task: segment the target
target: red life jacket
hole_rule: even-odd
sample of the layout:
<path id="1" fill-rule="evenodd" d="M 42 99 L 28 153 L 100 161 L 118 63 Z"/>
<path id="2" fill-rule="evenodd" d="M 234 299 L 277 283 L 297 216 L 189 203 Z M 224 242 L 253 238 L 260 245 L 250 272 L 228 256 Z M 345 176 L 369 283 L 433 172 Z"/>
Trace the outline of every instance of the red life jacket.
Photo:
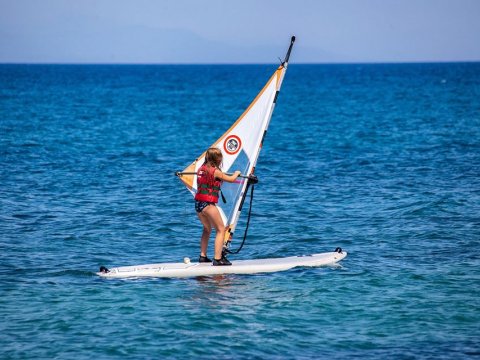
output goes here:
<path id="1" fill-rule="evenodd" d="M 197 192 L 195 196 L 195 200 L 216 203 L 218 203 L 219 193 L 222 182 L 216 179 L 214 175 L 216 168 L 214 167 L 207 167 L 204 163 L 199 169 L 197 173 Z"/>

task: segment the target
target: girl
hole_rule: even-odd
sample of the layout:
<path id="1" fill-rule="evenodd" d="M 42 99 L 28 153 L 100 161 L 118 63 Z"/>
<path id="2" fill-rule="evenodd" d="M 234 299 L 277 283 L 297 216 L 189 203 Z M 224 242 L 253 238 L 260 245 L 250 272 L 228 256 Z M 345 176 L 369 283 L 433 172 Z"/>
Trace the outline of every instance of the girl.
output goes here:
<path id="1" fill-rule="evenodd" d="M 222 162 L 223 156 L 221 152 L 218 148 L 209 148 L 206 153 L 204 163 L 199 169 L 197 175 L 197 192 L 195 196 L 195 208 L 198 216 L 203 225 L 203 231 L 200 244 L 201 249 L 199 262 L 208 262 L 212 261 L 206 255 L 210 235 L 213 226 L 216 232 L 215 243 L 214 259 L 212 263 L 215 266 L 223 266 L 232 264 L 222 254 L 224 239 L 225 228 L 219 211 L 217 206 L 220 188 L 223 181 L 234 182 L 240 174 L 240 171 L 235 171 L 233 175 L 224 174 L 220 169 Z"/>

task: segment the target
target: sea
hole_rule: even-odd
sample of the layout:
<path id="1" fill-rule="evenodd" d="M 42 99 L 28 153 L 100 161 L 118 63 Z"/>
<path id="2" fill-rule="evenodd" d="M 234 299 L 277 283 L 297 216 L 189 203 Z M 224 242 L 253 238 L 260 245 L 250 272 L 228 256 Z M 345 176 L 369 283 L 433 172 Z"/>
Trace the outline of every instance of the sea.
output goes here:
<path id="1" fill-rule="evenodd" d="M 202 228 L 194 209 L 192 196 L 173 173 L 186 167 L 230 127 L 259 92 L 279 65 L 0 65 L 0 359 L 472 359 L 480 356 L 480 63 L 358 64 L 319 65 L 296 64 L 291 60 L 256 168 L 257 178 L 247 239 L 241 252 L 229 260 L 281 257 L 329 252 L 340 246 L 349 255 L 336 266 L 297 269 L 275 273 L 172 279 L 105 279 L 95 275 L 100 267 L 183 261 L 185 256 L 197 261 Z M 246 220 L 242 215 L 232 247 L 239 246 Z M 213 238 L 207 254 L 213 256 Z"/>

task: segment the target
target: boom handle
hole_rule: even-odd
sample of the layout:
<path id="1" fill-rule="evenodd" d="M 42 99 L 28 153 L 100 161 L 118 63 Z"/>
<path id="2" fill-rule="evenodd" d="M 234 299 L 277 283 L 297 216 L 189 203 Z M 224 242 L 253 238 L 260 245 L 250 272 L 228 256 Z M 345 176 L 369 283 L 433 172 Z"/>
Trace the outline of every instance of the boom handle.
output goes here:
<path id="1" fill-rule="evenodd" d="M 245 175 L 241 174 L 237 177 L 248 179 L 253 183 L 258 183 L 258 179 L 255 175 L 251 174 L 252 175 Z M 195 172 L 185 172 L 177 171 L 176 173 L 175 171 L 175 176 L 180 177 L 184 175 L 197 175 L 197 173 Z M 231 176 L 234 174 L 232 173 L 225 173 L 225 175 Z"/>

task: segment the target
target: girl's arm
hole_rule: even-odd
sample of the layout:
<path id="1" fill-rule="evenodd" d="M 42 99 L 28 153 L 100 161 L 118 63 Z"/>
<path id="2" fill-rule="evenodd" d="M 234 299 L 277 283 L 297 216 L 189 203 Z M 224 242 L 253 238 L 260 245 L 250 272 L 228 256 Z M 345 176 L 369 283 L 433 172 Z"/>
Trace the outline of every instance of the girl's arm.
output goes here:
<path id="1" fill-rule="evenodd" d="M 231 183 L 235 181 L 241 173 L 240 171 L 236 171 L 231 175 L 224 174 L 224 173 L 217 169 L 216 169 L 214 173 L 214 175 L 217 179 Z"/>

